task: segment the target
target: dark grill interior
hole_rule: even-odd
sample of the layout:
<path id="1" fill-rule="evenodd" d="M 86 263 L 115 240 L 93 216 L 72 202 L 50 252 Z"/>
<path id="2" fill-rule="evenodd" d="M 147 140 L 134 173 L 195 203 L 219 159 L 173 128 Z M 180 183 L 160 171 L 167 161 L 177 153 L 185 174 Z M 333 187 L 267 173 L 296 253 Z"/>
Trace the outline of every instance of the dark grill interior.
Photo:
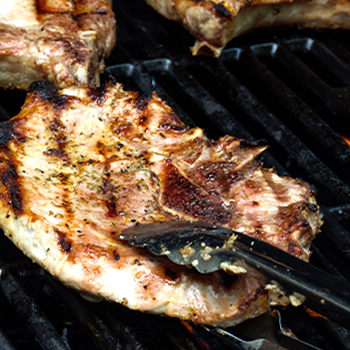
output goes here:
<path id="1" fill-rule="evenodd" d="M 159 16 L 141 0 L 117 0 L 114 6 L 118 21 L 118 45 L 107 62 L 106 79 L 112 76 L 128 90 L 136 90 L 149 93 L 154 90 L 169 103 L 187 124 L 204 128 L 208 136 L 215 139 L 225 134 L 252 140 L 266 139 L 271 146 L 262 158 L 266 167 L 275 167 L 279 174 L 302 178 L 318 189 L 318 201 L 322 208 L 325 222 L 321 233 L 314 241 L 312 263 L 350 282 L 350 148 L 341 136 L 350 139 L 350 52 L 349 33 L 344 31 L 301 31 L 294 29 L 255 32 L 233 40 L 224 51 L 220 59 L 204 57 L 191 57 L 188 47 L 195 41 L 182 27 Z M 119 305 L 104 302 L 96 304 L 86 302 L 76 292 L 67 289 L 37 266 L 32 263 L 1 234 L 0 242 L 0 349 L 156 349 L 210 349 L 228 349 L 225 345 L 198 328 L 196 336 L 191 335 L 179 321 L 131 311 Z M 304 341 L 326 350 L 350 349 L 350 331 L 322 318 L 309 317 L 302 308 L 289 308 L 281 312 L 283 323 Z M 24 101 L 25 93 L 14 91 L 0 91 L 0 113 L 3 120 L 16 115 Z"/>

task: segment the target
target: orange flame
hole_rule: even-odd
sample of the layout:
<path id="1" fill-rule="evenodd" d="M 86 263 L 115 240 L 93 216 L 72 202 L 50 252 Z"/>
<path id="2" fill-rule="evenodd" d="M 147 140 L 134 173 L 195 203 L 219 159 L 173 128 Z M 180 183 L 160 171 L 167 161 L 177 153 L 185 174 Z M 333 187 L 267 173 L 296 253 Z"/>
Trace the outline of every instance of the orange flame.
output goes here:
<path id="1" fill-rule="evenodd" d="M 314 311 L 305 306 L 304 305 L 304 309 L 309 316 L 317 318 L 318 316 L 318 318 L 322 318 L 326 319 L 326 317 L 317 313 Z"/>
<path id="2" fill-rule="evenodd" d="M 345 136 L 340 134 L 340 135 L 347 144 L 350 145 L 350 139 L 346 137 Z"/>
<path id="3" fill-rule="evenodd" d="M 186 327 L 187 330 L 191 333 L 203 350 L 210 350 L 211 348 L 209 344 L 202 339 L 196 333 L 196 332 L 190 324 L 185 321 L 181 321 L 182 325 Z"/>

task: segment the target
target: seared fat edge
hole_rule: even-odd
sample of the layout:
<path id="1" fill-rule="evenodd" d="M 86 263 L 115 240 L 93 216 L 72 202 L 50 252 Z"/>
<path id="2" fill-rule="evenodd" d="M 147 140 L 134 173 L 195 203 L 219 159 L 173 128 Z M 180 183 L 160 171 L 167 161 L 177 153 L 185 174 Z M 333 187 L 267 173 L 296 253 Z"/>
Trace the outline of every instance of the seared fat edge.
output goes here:
<path id="1" fill-rule="evenodd" d="M 7 88 L 27 89 L 32 81 L 45 80 L 49 81 L 61 88 L 71 86 L 100 86 L 99 73 L 103 71 L 105 58 L 109 56 L 116 42 L 116 23 L 111 5 L 111 0 L 81 0 L 77 1 L 69 0 L 52 1 L 44 0 L 5 0 L 0 3 L 0 86 Z"/>
<path id="2" fill-rule="evenodd" d="M 197 40 L 195 44 L 191 49 L 193 55 L 205 54 L 218 57 L 226 44 L 233 38 L 257 28 L 292 25 L 308 28 L 337 28 L 350 29 L 350 6 L 347 0 L 257 0 L 250 1 L 242 0 L 167 0 L 146 0 L 146 2 L 161 14 L 167 18 L 181 23 Z"/>
<path id="3" fill-rule="evenodd" d="M 262 169 L 254 158 L 267 147 L 226 136 L 216 141 L 208 140 L 199 128 L 188 129 L 165 102 L 156 95 L 143 95 L 133 92 L 125 92 L 120 85 L 107 85 L 100 89 L 86 88 L 72 88 L 60 93 L 48 83 L 37 83 L 32 85 L 20 114 L 8 122 L 1 123 L 0 152 L 0 224 L 8 237 L 27 255 L 67 285 L 81 291 L 121 303 L 133 309 L 165 314 L 196 322 L 218 326 L 231 326 L 265 312 L 269 306 L 269 296 L 259 282 L 243 275 L 230 275 L 219 272 L 203 276 L 188 268 L 175 265 L 165 258 L 153 256 L 144 249 L 132 247 L 116 238 L 122 229 L 133 225 L 158 221 L 186 219 L 201 220 L 236 229 L 278 245 L 296 256 L 307 259 L 309 244 L 321 223 L 313 192 L 307 184 L 290 178 L 278 177 L 270 170 Z M 245 223 L 247 230 L 243 229 L 245 210 L 239 206 L 256 207 L 258 222 L 249 214 Z M 268 222 L 263 220 L 264 207 L 275 214 Z M 245 187 L 255 198 L 241 198 Z M 270 185 L 267 202 L 263 193 Z"/>

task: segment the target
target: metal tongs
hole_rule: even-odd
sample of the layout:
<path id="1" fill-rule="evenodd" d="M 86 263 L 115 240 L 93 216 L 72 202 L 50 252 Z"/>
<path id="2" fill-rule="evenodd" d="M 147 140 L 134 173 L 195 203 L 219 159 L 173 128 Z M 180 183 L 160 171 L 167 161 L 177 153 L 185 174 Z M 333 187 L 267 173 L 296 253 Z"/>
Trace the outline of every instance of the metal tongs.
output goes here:
<path id="1" fill-rule="evenodd" d="M 230 348 L 237 350 L 321 350 L 320 348 L 305 342 L 295 337 L 293 333 L 282 325 L 281 315 L 277 310 L 269 311 L 256 318 L 248 320 L 227 330 L 219 328 L 212 328 L 205 326 L 200 326 Z M 199 326 L 195 326 L 197 331 Z"/>
<path id="2" fill-rule="evenodd" d="M 185 265 L 191 265 L 203 274 L 212 272 L 222 269 L 230 273 L 245 273 L 255 278 L 265 285 L 275 286 L 279 292 L 290 297 L 291 302 L 295 307 L 302 303 L 316 312 L 331 319 L 341 325 L 349 328 L 350 320 L 350 284 L 339 279 L 330 274 L 287 253 L 271 245 L 243 234 L 227 229 L 213 226 L 204 222 L 173 221 L 134 226 L 125 230 L 119 235 L 119 239 L 128 241 L 131 245 L 143 247 L 147 246 L 152 253 L 158 255 L 165 255 L 176 264 Z"/>

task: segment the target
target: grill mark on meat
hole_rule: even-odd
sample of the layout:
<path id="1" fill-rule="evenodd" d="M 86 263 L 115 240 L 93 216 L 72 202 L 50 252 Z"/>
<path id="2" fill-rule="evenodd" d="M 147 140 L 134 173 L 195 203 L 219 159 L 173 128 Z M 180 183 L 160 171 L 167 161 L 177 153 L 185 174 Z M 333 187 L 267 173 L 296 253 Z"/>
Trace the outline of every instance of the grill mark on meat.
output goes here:
<path id="1" fill-rule="evenodd" d="M 136 99 L 135 100 L 136 104 L 136 108 L 140 111 L 140 117 L 138 122 L 138 126 L 146 129 L 149 123 L 149 119 L 152 117 L 151 116 L 147 108 L 149 103 L 152 96 L 152 95 L 145 93 L 140 93 Z"/>
<path id="2" fill-rule="evenodd" d="M 106 95 L 106 86 L 104 83 L 103 85 L 97 88 L 90 88 L 88 92 L 87 93 L 88 96 L 99 105 L 100 105 L 104 102 Z"/>
<path id="3" fill-rule="evenodd" d="M 315 203 L 307 186 L 290 178 L 270 177 L 274 181 L 296 189 L 287 204 L 298 201 L 297 205 L 286 209 L 288 215 L 295 210 L 302 211 L 297 222 L 291 229 L 301 230 L 314 229 L 300 242 L 287 236 L 279 224 L 280 220 L 289 220 L 288 216 L 274 217 L 265 221 L 265 228 L 254 216 L 253 211 L 260 209 L 260 213 L 273 208 L 275 214 L 279 209 L 261 167 L 253 159 L 260 151 L 252 148 L 240 149 L 240 140 L 229 137 L 220 138 L 217 142 L 208 140 L 198 128 L 181 133 L 173 130 L 170 125 L 182 126 L 168 106 L 154 94 L 145 109 L 149 118 L 144 138 L 134 139 L 145 127 L 138 127 L 138 121 L 143 112 L 135 107 L 137 95 L 123 91 L 121 87 L 109 85 L 100 106 L 98 93 L 88 96 L 89 89 L 75 88 L 71 90 L 66 110 L 52 107 L 54 93 L 46 92 L 47 98 L 43 99 L 39 92 L 29 94 L 25 105 L 30 107 L 30 119 L 25 107 L 17 118 L 16 133 L 28 135 L 24 144 L 11 140 L 9 144 L 0 146 L 0 175 L 8 168 L 6 160 L 12 160 L 17 167 L 22 194 L 24 218 L 29 216 L 34 225 L 36 244 L 47 253 L 45 258 L 37 257 L 32 244 L 21 247 L 29 257 L 35 259 L 64 282 L 77 288 L 142 310 L 160 312 L 201 323 L 228 326 L 264 312 L 268 307 L 268 295 L 259 291 L 260 283 L 246 276 L 241 277 L 231 276 L 220 280 L 221 274 L 200 275 L 193 269 L 174 265 L 164 257 L 155 257 L 147 251 L 133 247 L 116 239 L 122 229 L 140 223 L 186 219 L 207 221 L 217 225 L 229 227 L 235 219 L 232 206 L 238 204 L 243 207 L 241 219 L 245 222 L 251 220 L 262 240 L 269 241 L 269 231 L 276 230 L 277 243 L 282 240 L 284 244 L 283 249 L 295 251 L 292 243 L 288 248 L 288 241 L 302 246 L 306 251 L 302 257 L 307 260 L 309 248 L 305 242 L 317 233 L 315 227 L 322 224 L 318 211 L 309 202 Z M 230 166 L 252 164 L 241 179 L 230 187 L 232 197 L 223 203 L 223 196 L 208 191 L 195 176 L 196 165 L 203 165 L 203 175 L 206 179 L 215 168 L 212 164 L 215 160 L 230 173 Z M 18 245 L 29 239 L 27 221 L 19 219 L 14 226 L 14 210 L 5 200 L 10 198 L 5 184 L 0 183 L 1 222 L 7 235 Z M 134 134 L 120 137 L 112 126 L 130 123 Z M 249 198 L 249 191 L 255 187 L 256 198 Z M 69 164 L 63 159 L 67 151 L 70 157 Z M 25 222 L 19 231 L 12 229 Z M 40 169 L 36 168 L 36 160 L 40 159 Z M 160 137 L 160 124 L 164 128 Z M 44 156 L 45 151 L 53 154 Z M 33 190 L 38 196 L 31 196 Z M 62 261 L 58 268 L 56 261 Z M 248 192 L 244 192 L 248 182 Z"/>
<path id="4" fill-rule="evenodd" d="M 165 130 L 167 130 L 169 129 L 176 133 L 182 133 L 186 132 L 189 128 L 188 126 L 181 122 L 181 121 L 177 116 L 175 112 L 171 109 L 167 110 L 166 121 L 162 121 L 159 126 L 164 125 L 168 126 L 169 125 L 170 126 L 165 128 L 163 127 L 159 127 L 164 129 Z"/>
<path id="5" fill-rule="evenodd" d="M 9 120 L 11 121 L 5 121 L 0 124 L 0 146 L 2 145 L 7 146 L 9 142 L 13 140 L 13 141 L 21 143 L 23 143 L 26 141 L 26 137 L 21 135 L 20 134 L 15 128 L 15 127 L 20 123 L 14 120 Z"/>
<path id="6" fill-rule="evenodd" d="M 172 131 L 182 133 L 180 132 L 185 132 L 187 129 L 188 128 L 184 125 L 171 125 L 168 123 L 163 121 L 159 125 L 159 129 L 162 130 L 167 130 L 171 129 Z"/>
<path id="7" fill-rule="evenodd" d="M 255 290 L 253 295 L 252 295 L 247 298 L 243 298 L 245 299 L 241 301 L 238 308 L 239 310 L 243 310 L 250 307 L 250 306 L 252 302 L 257 300 L 260 294 L 261 295 L 268 295 L 268 291 L 262 286 L 261 287 Z"/>
<path id="8" fill-rule="evenodd" d="M 239 202 L 235 202 L 233 212 L 233 218 L 241 217 L 242 215 L 245 219 L 247 221 L 243 223 L 244 232 L 254 236 L 255 237 L 259 238 L 260 232 L 263 222 L 260 221 L 260 217 L 257 215 L 255 211 L 251 210 L 244 211 L 242 214 L 241 209 L 241 205 Z M 244 198 L 242 199 L 248 201 L 247 206 L 251 205 L 254 207 L 259 207 L 259 203 L 253 200 L 251 203 L 247 199 L 248 194 L 255 198 L 256 194 L 262 191 L 264 187 L 264 184 L 258 184 L 254 181 L 249 179 L 245 179 L 244 188 L 238 193 Z M 254 233 L 249 230 L 250 223 L 254 223 Z M 240 227 L 232 227 L 232 229 L 237 229 Z"/>
<path id="9" fill-rule="evenodd" d="M 103 195 L 103 199 L 104 203 L 108 210 L 107 217 L 114 218 L 121 214 L 117 210 L 117 197 L 115 193 L 114 186 L 111 178 L 110 169 L 110 163 L 114 159 L 107 159 L 106 151 L 107 151 L 105 146 L 99 143 L 97 146 L 100 154 L 104 156 L 104 163 L 102 181 L 102 185 L 100 189 Z M 122 148 L 124 146 L 118 146 L 118 148 Z"/>
<path id="10" fill-rule="evenodd" d="M 38 97 L 45 101 L 49 101 L 52 106 L 56 109 L 64 109 L 67 105 L 67 104 L 69 97 L 65 95 L 58 95 L 58 89 L 52 84 L 48 82 L 38 81 L 40 82 L 33 82 L 29 87 L 29 92 L 31 92 Z"/>
<path id="11" fill-rule="evenodd" d="M 37 81 L 39 82 L 34 82 L 30 84 L 28 91 L 29 93 L 33 93 L 34 95 L 39 97 L 43 99 L 44 100 L 50 101 L 53 99 L 58 97 L 57 91 L 58 92 L 57 88 L 52 84 L 49 82 Z"/>
<path id="12" fill-rule="evenodd" d="M 109 169 L 109 167 L 106 163 L 105 168 L 105 173 L 103 177 L 102 190 L 103 195 L 104 193 L 104 200 L 105 204 L 108 209 L 108 211 L 107 215 L 112 218 L 117 216 L 120 214 L 117 210 L 117 199 L 118 199 L 114 192 L 114 186 L 111 179 L 110 178 L 110 174 L 108 173 Z"/>
<path id="13" fill-rule="evenodd" d="M 280 183 L 277 183 L 272 179 L 273 173 L 268 171 L 264 171 L 263 173 L 264 179 L 269 187 L 271 188 L 275 196 L 276 196 L 276 200 L 282 203 L 286 203 L 289 199 L 288 195 L 289 193 L 289 189 L 284 186 Z"/>
<path id="14" fill-rule="evenodd" d="M 11 205 L 13 209 L 16 216 L 22 214 L 22 201 L 20 187 L 18 180 L 20 179 L 17 173 L 17 169 L 15 165 L 11 160 L 7 159 L 8 160 L 0 160 L 0 164 L 2 163 L 0 170 L 0 177 L 2 184 L 6 187 L 6 192 L 0 194 L 1 198 L 2 198 L 6 201 L 8 205 Z"/>
<path id="15" fill-rule="evenodd" d="M 50 97 L 47 98 L 51 101 L 53 101 L 54 108 L 54 117 L 48 128 L 49 132 L 49 139 L 53 140 L 56 144 L 54 148 L 50 148 L 46 151 L 42 153 L 47 156 L 53 158 L 64 167 L 72 165 L 72 163 L 66 150 L 67 142 L 66 129 L 60 119 L 61 117 L 61 108 L 57 108 L 57 100 L 67 100 L 65 99 L 60 99 L 55 93 Z M 71 222 L 74 222 L 75 211 L 70 196 L 70 191 L 68 186 L 70 175 L 63 171 L 58 173 L 56 177 L 59 181 L 61 185 L 60 187 L 61 191 L 61 205 L 64 211 L 64 218 L 65 226 L 69 231 Z M 59 241 L 65 253 L 70 252 L 71 248 L 70 240 L 68 240 L 66 234 L 63 235 L 65 236 L 59 235 Z M 64 109 L 64 104 L 60 106 Z"/>
<path id="16" fill-rule="evenodd" d="M 70 196 L 70 192 L 68 188 L 68 183 L 70 175 L 62 173 L 58 173 L 57 177 L 62 185 L 63 186 L 59 186 L 63 189 L 61 196 L 61 204 L 63 208 L 65 213 L 64 215 L 64 219 L 65 225 L 68 230 L 70 230 L 70 223 L 74 223 L 75 211 Z M 62 248 L 66 247 L 68 247 L 68 243 L 67 245 L 66 243 L 64 247 L 61 243 Z M 69 244 L 69 249 L 64 251 L 67 252 L 70 250 L 71 245 Z M 63 237 L 66 238 L 66 235 Z M 71 241 L 65 240 L 69 242 Z"/>
<path id="17" fill-rule="evenodd" d="M 71 241 L 67 239 L 67 235 L 66 234 L 62 232 L 57 229 L 55 229 L 55 231 L 57 235 L 59 244 L 60 244 L 63 251 L 63 252 L 68 253 L 71 249 Z"/>
<path id="18" fill-rule="evenodd" d="M 54 108 L 57 109 L 61 109 L 65 108 L 67 104 L 68 98 L 67 96 L 62 95 L 60 96 L 53 96 L 53 99 L 52 97 L 51 102 Z"/>
<path id="19" fill-rule="evenodd" d="M 277 202 L 281 203 L 277 217 L 281 224 L 282 231 L 281 229 L 280 235 L 285 237 L 287 245 L 285 249 L 287 251 L 295 256 L 300 257 L 303 251 L 297 241 L 299 239 L 303 239 L 303 237 L 307 237 L 311 234 L 312 230 L 302 214 L 301 212 L 310 208 L 310 204 L 305 202 L 303 203 L 296 203 L 286 206 L 282 204 L 290 202 L 289 194 L 287 188 L 281 184 L 276 183 L 272 178 L 273 172 L 264 172 L 264 177 L 268 185 L 273 191 Z M 293 237 L 292 232 L 299 232 L 298 237 Z M 297 180 L 305 186 L 309 187 L 303 180 Z M 311 238 L 308 242 L 311 243 Z M 312 192 L 311 188 L 309 192 Z"/>
<path id="20" fill-rule="evenodd" d="M 232 229 L 240 229 L 243 224 L 243 232 L 252 236 L 266 241 L 298 257 L 302 256 L 303 250 L 298 242 L 298 238 L 303 236 L 307 237 L 312 234 L 311 227 L 305 224 L 305 219 L 301 212 L 309 208 L 309 203 L 296 203 L 290 204 L 291 201 L 289 189 L 272 179 L 273 171 L 263 170 L 260 181 L 251 181 L 246 178 L 243 194 L 244 198 L 249 195 L 253 200 L 251 201 L 247 200 L 247 208 L 249 205 L 251 210 L 240 211 L 241 204 L 234 207 L 233 217 L 238 218 L 243 216 L 245 220 L 242 225 L 238 220 L 239 225 L 237 227 L 233 226 Z M 279 204 L 276 211 L 268 212 L 264 212 L 263 206 L 260 210 L 260 203 L 254 200 L 259 193 L 264 193 L 267 189 L 271 202 Z M 270 231 L 265 232 L 265 228 L 271 226 L 267 222 L 274 222 L 278 223 L 278 229 L 276 232 L 273 226 L 277 224 L 272 225 Z M 294 237 L 294 232 L 299 232 L 299 237 Z M 309 242 L 311 243 L 312 237 Z"/>
<path id="21" fill-rule="evenodd" d="M 137 109 L 142 110 L 146 109 L 150 100 L 152 96 L 151 94 L 145 93 L 140 93 L 136 99 L 136 107 Z"/>
<path id="22" fill-rule="evenodd" d="M 68 154 L 65 149 L 66 147 L 67 137 L 65 133 L 65 128 L 63 124 L 61 123 L 60 118 L 59 111 L 56 110 L 56 115 L 53 120 L 53 121 L 49 127 L 49 128 L 52 133 L 57 146 L 57 148 L 51 148 L 46 151 L 44 151 L 44 154 L 50 157 L 54 157 L 62 160 L 63 161 L 63 165 L 70 165 L 71 161 Z"/>
<path id="23" fill-rule="evenodd" d="M 106 205 L 108 209 L 108 216 L 111 217 L 115 217 L 119 215 L 121 213 L 117 212 L 117 207 L 116 203 L 117 197 L 113 196 L 112 196 L 110 200 L 106 200 Z"/>
<path id="24" fill-rule="evenodd" d="M 0 125 L 0 148 L 3 155 L 2 159 L 0 159 L 0 178 L 5 190 L 0 192 L 0 196 L 7 204 L 12 206 L 15 214 L 17 216 L 23 213 L 22 202 L 22 198 L 19 181 L 19 178 L 16 165 L 11 156 L 10 151 L 7 147 L 9 142 L 13 142 L 19 146 L 26 141 L 26 137 L 21 135 L 18 131 L 21 127 L 21 124 L 26 122 L 26 118 L 21 121 L 12 120 L 3 122 Z"/>
<path id="25" fill-rule="evenodd" d="M 130 135 L 134 135 L 135 133 L 133 125 L 130 122 L 121 120 L 116 120 L 111 127 L 115 134 L 121 137 L 129 138 L 127 137 L 129 136 L 130 138 Z"/>
<path id="26" fill-rule="evenodd" d="M 115 252 L 116 251 L 111 249 L 92 244 L 84 244 L 78 243 L 72 245 L 69 254 L 69 260 L 74 261 L 77 259 L 81 259 L 85 261 L 95 261 L 101 258 L 101 257 L 109 261 L 118 261 L 118 263 L 122 263 L 122 260 L 116 258 L 117 254 L 119 257 L 119 254 Z M 86 271 L 95 276 L 100 273 L 100 269 L 97 267 L 86 266 L 85 269 Z"/>
<path id="27" fill-rule="evenodd" d="M 64 157 L 64 153 L 61 150 L 57 149 L 51 149 L 53 148 L 49 149 L 49 150 L 44 152 L 45 155 L 49 156 L 53 156 L 58 158 L 62 158 Z"/>
<path id="28" fill-rule="evenodd" d="M 243 168 L 239 171 L 235 171 L 237 164 L 230 162 L 214 162 L 206 161 L 196 166 L 195 171 L 196 177 L 201 184 L 208 190 L 216 192 L 222 195 L 226 196 L 229 191 L 231 185 L 241 180 Z"/>
<path id="29" fill-rule="evenodd" d="M 163 170 L 161 186 L 161 193 L 160 200 L 161 206 L 176 212 L 181 216 L 183 214 L 190 217 L 217 225 L 224 225 L 228 223 L 230 216 L 229 212 L 225 208 L 224 204 L 221 199 L 216 196 L 205 193 L 203 189 L 195 185 L 190 181 L 184 177 L 172 163 L 171 160 L 167 160 Z"/>

